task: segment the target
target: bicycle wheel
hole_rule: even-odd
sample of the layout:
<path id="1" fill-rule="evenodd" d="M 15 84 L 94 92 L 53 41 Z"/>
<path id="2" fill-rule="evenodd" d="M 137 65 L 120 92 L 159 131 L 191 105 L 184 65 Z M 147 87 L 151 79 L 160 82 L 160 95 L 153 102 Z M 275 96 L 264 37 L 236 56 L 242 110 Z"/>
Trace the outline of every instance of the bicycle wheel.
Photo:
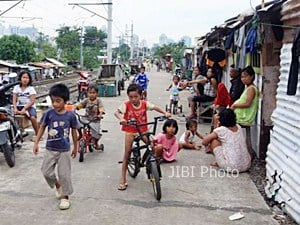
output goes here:
<path id="1" fill-rule="evenodd" d="M 158 167 L 159 166 L 156 161 L 151 161 L 150 164 L 150 172 L 149 177 L 150 175 L 150 180 L 153 186 L 154 194 L 155 198 L 159 201 L 161 198 L 161 194 L 160 177 Z"/>
<path id="2" fill-rule="evenodd" d="M 83 162 L 84 160 L 85 145 L 85 141 L 84 140 L 80 140 L 79 143 L 79 162 Z"/>
<path id="3" fill-rule="evenodd" d="M 134 178 L 137 176 L 140 171 L 140 164 L 137 158 L 133 156 L 133 154 L 132 152 L 128 160 L 127 170 L 129 175 Z"/>

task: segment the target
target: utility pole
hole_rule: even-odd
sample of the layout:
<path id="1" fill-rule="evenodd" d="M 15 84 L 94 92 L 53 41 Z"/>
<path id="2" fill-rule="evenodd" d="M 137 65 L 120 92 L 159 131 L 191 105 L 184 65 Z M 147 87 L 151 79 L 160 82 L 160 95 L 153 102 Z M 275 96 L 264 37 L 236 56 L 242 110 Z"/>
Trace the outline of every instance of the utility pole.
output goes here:
<path id="1" fill-rule="evenodd" d="M 94 15 L 106 20 L 107 22 L 107 27 L 108 31 L 107 38 L 107 63 L 110 64 L 112 63 L 112 0 L 108 0 L 108 2 L 106 3 L 69 3 L 69 5 L 72 5 L 77 6 L 93 14 Z M 82 6 L 83 5 L 108 5 L 108 18 L 106 18 Z"/>
<path id="2" fill-rule="evenodd" d="M 82 24 L 81 30 L 80 45 L 80 67 L 82 71 L 83 65 L 83 31 L 84 27 Z"/>
<path id="3" fill-rule="evenodd" d="M 107 50 L 108 62 L 106 63 L 111 64 L 112 62 L 112 0 L 108 0 L 108 21 L 107 19 L 108 25 L 107 23 L 108 29 L 108 35 L 107 39 L 108 41 L 107 46 Z"/>
<path id="4" fill-rule="evenodd" d="M 133 59 L 134 50 L 133 52 L 134 49 L 133 36 L 133 22 L 131 25 L 131 54 L 130 59 Z"/>
<path id="5" fill-rule="evenodd" d="M 131 24 L 131 28 L 129 31 L 127 28 L 127 24 L 126 27 L 125 31 L 126 41 L 128 37 L 129 39 L 130 37 L 130 59 L 133 59 L 134 51 L 133 52 L 134 48 L 133 44 L 134 46 L 133 39 L 133 24 Z M 128 32 L 130 32 L 130 35 L 128 35 Z"/>

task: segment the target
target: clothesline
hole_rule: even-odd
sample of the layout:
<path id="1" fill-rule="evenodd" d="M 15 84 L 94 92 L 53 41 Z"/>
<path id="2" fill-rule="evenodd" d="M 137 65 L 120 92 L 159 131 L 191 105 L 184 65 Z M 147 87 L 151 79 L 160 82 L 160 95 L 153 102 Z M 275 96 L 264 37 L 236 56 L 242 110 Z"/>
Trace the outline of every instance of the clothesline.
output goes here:
<path id="1" fill-rule="evenodd" d="M 295 29 L 300 28 L 300 26 L 296 26 L 282 25 L 277 24 L 267 23 L 260 22 L 259 24 L 271 26 L 283 27 L 286 28 Z"/>

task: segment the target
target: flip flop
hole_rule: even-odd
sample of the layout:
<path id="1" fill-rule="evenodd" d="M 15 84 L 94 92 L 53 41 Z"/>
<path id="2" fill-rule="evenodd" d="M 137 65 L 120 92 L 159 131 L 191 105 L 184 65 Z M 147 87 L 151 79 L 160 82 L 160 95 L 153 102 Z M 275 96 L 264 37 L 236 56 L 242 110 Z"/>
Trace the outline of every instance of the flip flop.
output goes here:
<path id="1" fill-rule="evenodd" d="M 125 183 L 123 184 L 119 184 L 118 189 L 118 190 L 122 191 L 126 190 L 126 189 L 128 185 L 129 184 Z"/>

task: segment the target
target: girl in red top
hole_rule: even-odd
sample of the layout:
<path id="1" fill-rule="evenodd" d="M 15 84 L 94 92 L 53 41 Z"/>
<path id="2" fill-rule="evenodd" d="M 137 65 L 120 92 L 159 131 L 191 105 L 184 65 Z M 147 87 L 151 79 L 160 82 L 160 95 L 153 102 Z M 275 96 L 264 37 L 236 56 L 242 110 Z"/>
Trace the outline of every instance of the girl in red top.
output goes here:
<path id="1" fill-rule="evenodd" d="M 128 120 L 132 119 L 136 120 L 138 124 L 143 123 L 147 123 L 147 110 L 154 110 L 163 114 L 167 117 L 170 117 L 171 115 L 160 108 L 147 101 L 141 100 L 142 90 L 140 86 L 136 84 L 130 84 L 127 90 L 127 93 L 129 100 L 124 102 L 118 109 L 115 113 L 115 116 L 119 119 L 122 126 L 122 130 L 125 131 L 125 151 L 123 156 L 122 171 L 122 175 L 120 183 L 117 190 L 126 190 L 127 186 L 126 179 L 126 172 L 128 163 L 128 159 L 130 155 L 133 142 L 134 138 L 138 132 L 135 127 L 136 126 L 126 125 Z M 147 126 L 140 127 L 142 133 L 148 130 Z"/>

